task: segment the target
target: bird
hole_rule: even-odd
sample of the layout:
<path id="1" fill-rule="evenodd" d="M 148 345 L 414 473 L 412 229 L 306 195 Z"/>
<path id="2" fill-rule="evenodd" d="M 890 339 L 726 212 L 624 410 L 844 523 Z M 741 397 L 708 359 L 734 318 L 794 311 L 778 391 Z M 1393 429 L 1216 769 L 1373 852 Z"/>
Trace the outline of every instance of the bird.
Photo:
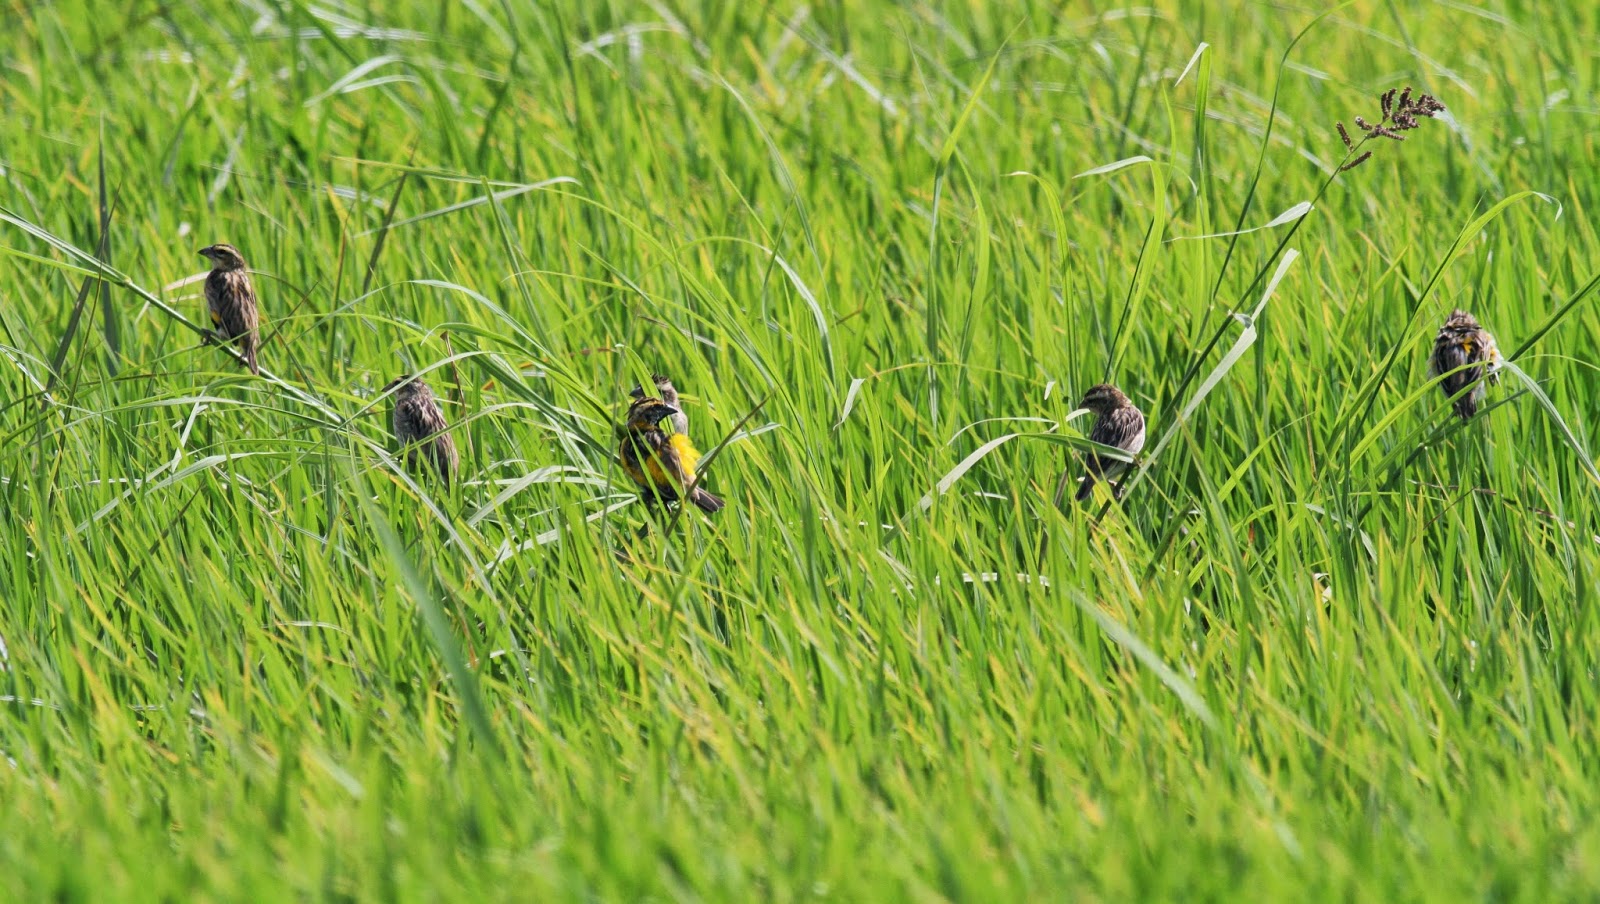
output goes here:
<path id="1" fill-rule="evenodd" d="M 1144 416 L 1125 394 L 1111 384 L 1098 384 L 1088 390 L 1079 405 L 1095 413 L 1097 418 L 1088 438 L 1094 442 L 1120 449 L 1135 456 L 1145 444 L 1146 428 Z M 1087 470 L 1074 499 L 1081 502 L 1090 496 L 1097 479 L 1111 481 L 1126 470 L 1128 462 L 1103 458 L 1091 451 L 1086 458 Z"/>
<path id="2" fill-rule="evenodd" d="M 685 433 L 665 433 L 660 423 L 678 413 L 677 408 L 654 396 L 641 396 L 632 402 L 627 412 L 618 454 L 624 470 L 639 488 L 641 497 L 647 503 L 676 501 L 686 493 L 688 500 L 706 513 L 714 513 L 724 508 L 724 501 L 696 485 L 696 466 L 701 456 Z"/>
<path id="3" fill-rule="evenodd" d="M 446 486 L 452 482 L 458 469 L 459 459 L 455 445 L 448 431 L 448 424 L 433 392 L 425 381 L 407 374 L 403 374 L 382 388 L 385 393 L 393 391 L 392 427 L 395 438 L 405 453 L 407 467 L 417 469 L 419 460 L 426 460 L 440 476 Z"/>
<path id="4" fill-rule="evenodd" d="M 688 414 L 682 410 L 676 388 L 667 376 L 658 373 L 652 375 L 651 379 L 655 386 L 659 398 L 666 404 L 678 410 L 671 417 L 673 432 L 687 436 L 689 431 Z M 630 397 L 636 400 L 645 397 L 646 393 L 642 386 L 635 386 L 629 393 Z"/>
<path id="5" fill-rule="evenodd" d="M 1498 383 L 1497 371 L 1502 359 L 1493 336 L 1469 313 L 1460 309 L 1454 309 L 1436 335 L 1430 359 L 1430 377 L 1442 377 L 1441 388 L 1447 397 L 1454 399 L 1454 413 L 1464 420 L 1473 417 L 1485 396 L 1485 375 L 1489 384 Z M 1470 385 L 1470 391 L 1458 397 Z"/>
<path id="6" fill-rule="evenodd" d="M 260 318 L 256 294 L 252 286 L 245 261 L 235 247 L 225 243 L 218 243 L 200 249 L 198 253 L 212 261 L 212 269 L 206 279 L 204 292 L 216 340 L 223 342 L 236 342 L 252 374 L 260 375 L 257 357 L 260 340 Z"/>

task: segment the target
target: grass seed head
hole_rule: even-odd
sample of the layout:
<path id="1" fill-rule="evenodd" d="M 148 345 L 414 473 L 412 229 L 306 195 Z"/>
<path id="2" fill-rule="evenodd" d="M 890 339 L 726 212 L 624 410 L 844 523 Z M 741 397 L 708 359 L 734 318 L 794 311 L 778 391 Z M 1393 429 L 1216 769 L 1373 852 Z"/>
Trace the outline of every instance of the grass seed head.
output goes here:
<path id="1" fill-rule="evenodd" d="M 1382 138 L 1399 142 L 1406 139 L 1402 133 L 1419 127 L 1418 118 L 1430 118 L 1445 110 L 1444 105 L 1431 95 L 1423 94 L 1413 95 L 1413 89 L 1408 86 L 1396 96 L 1395 88 L 1380 94 L 1379 101 L 1381 116 L 1377 122 L 1370 122 L 1360 115 L 1353 117 L 1353 122 L 1361 134 L 1360 142 L 1354 142 L 1342 121 L 1335 122 L 1336 131 L 1347 150 L 1357 155 L 1339 167 L 1339 172 L 1346 172 L 1362 164 L 1372 156 L 1372 150 L 1361 150 L 1361 145 L 1374 138 Z"/>

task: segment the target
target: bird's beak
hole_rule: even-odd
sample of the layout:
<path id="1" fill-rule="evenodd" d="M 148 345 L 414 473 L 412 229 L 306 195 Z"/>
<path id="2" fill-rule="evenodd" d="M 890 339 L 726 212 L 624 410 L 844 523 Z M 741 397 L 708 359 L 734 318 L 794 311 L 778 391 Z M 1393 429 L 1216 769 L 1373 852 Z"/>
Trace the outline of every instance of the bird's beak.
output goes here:
<path id="1" fill-rule="evenodd" d="M 629 397 L 635 399 L 643 398 L 644 394 L 642 387 L 637 386 L 629 391 Z"/>
<path id="2" fill-rule="evenodd" d="M 198 250 L 197 252 L 200 256 L 209 258 L 212 248 L 209 246 Z"/>

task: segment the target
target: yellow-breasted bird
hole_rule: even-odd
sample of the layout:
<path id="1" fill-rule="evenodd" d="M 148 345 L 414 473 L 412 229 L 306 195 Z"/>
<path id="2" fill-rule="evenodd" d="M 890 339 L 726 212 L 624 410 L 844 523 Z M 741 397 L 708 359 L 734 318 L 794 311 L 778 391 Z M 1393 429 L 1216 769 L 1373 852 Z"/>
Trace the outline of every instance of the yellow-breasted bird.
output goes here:
<path id="1" fill-rule="evenodd" d="M 1145 420 L 1143 415 L 1127 396 L 1111 384 L 1100 384 L 1090 388 L 1079 405 L 1097 414 L 1097 420 L 1088 437 L 1091 441 L 1120 449 L 1135 456 L 1142 448 L 1146 437 Z M 1075 496 L 1077 502 L 1089 497 L 1098 478 L 1110 481 L 1127 469 L 1127 462 L 1111 459 L 1104 459 L 1092 452 L 1086 456 L 1087 472 Z"/>
<path id="2" fill-rule="evenodd" d="M 257 300 L 247 270 L 247 265 L 237 249 L 224 242 L 201 248 L 198 253 L 212 261 L 212 269 L 205 282 L 204 291 L 216 340 L 223 342 L 236 342 L 252 374 L 260 374 L 257 360 L 260 332 L 260 318 Z"/>
<path id="3" fill-rule="evenodd" d="M 679 410 L 670 418 L 674 433 L 687 435 L 689 431 L 689 423 L 687 413 L 682 410 L 677 390 L 672 382 L 667 376 L 657 373 L 650 378 L 655 385 L 658 397 L 665 403 Z M 629 393 L 630 397 L 636 400 L 645 397 L 646 393 L 643 387 L 635 386 Z"/>
<path id="4" fill-rule="evenodd" d="M 640 489 L 640 495 L 647 503 L 676 501 L 686 494 L 689 501 L 705 512 L 714 513 L 724 508 L 724 501 L 696 485 L 696 467 L 701 456 L 685 433 L 668 433 L 661 428 L 661 422 L 679 412 L 677 408 L 654 396 L 641 396 L 630 405 L 622 432 L 619 454 L 624 470 Z"/>
<path id="5" fill-rule="evenodd" d="M 458 470 L 459 458 L 454 442 L 448 432 L 448 424 L 431 389 L 424 380 L 404 374 L 383 387 L 383 392 L 394 390 L 392 421 L 393 433 L 401 448 L 405 450 L 407 467 L 416 470 L 420 459 L 432 466 L 448 487 Z"/>
<path id="6" fill-rule="evenodd" d="M 1484 382 L 1498 383 L 1496 371 L 1502 359 L 1493 336 L 1479 324 L 1472 315 L 1457 308 L 1449 316 L 1436 335 L 1430 361 L 1430 377 L 1442 377 L 1441 387 L 1447 397 L 1455 397 L 1470 385 L 1471 391 L 1454 400 L 1454 411 L 1462 420 L 1474 416 L 1486 393 Z"/>

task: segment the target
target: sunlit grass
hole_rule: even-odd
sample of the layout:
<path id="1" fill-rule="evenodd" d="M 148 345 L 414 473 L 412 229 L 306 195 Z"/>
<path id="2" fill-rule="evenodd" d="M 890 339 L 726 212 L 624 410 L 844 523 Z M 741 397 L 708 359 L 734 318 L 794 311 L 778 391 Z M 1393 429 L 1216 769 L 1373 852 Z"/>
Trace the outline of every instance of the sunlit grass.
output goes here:
<path id="1" fill-rule="evenodd" d="M 1330 11 L 1184 2 L 1103 12 L 1038 4 L 244 4 L 22 4 L 0 5 L 0 708 L 0 897 L 19 900 L 1330 900 L 1589 900 L 1600 883 L 1597 651 L 1597 288 L 1596 11 L 1582 5 L 1349 4 Z M 631 385 L 663 370 L 681 387 L 721 514 L 651 515 L 613 459 L 613 424 Z M 1151 437 L 1121 505 L 1056 506 L 1063 467 L 1085 448 L 1082 390 L 1109 377 L 1146 411 Z M 259 380 L 199 337 L 201 245 L 232 242 L 256 270 L 267 326 Z M 398 467 L 380 389 L 400 371 L 426 372 L 454 425 L 464 479 L 449 488 Z M 1431 334 L 1453 306 L 1472 309 L 1513 359 L 1480 416 L 1462 423 L 1426 373 Z M 1449 108 L 1355 168 L 1335 127 L 1408 85 Z"/>

